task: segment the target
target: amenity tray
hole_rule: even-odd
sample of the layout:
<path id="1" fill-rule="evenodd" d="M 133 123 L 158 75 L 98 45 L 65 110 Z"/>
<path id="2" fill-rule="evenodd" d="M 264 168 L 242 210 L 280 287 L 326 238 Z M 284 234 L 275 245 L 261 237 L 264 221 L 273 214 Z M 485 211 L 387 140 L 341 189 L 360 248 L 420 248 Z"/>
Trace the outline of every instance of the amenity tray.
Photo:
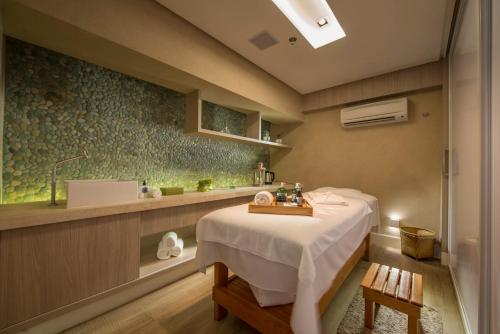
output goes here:
<path id="1" fill-rule="evenodd" d="M 274 201 L 271 205 L 259 205 L 254 202 L 249 203 L 248 208 L 249 213 L 275 214 L 282 215 L 294 215 L 313 216 L 313 208 L 304 198 L 302 206 L 291 206 L 290 202 L 286 202 L 286 204 Z"/>

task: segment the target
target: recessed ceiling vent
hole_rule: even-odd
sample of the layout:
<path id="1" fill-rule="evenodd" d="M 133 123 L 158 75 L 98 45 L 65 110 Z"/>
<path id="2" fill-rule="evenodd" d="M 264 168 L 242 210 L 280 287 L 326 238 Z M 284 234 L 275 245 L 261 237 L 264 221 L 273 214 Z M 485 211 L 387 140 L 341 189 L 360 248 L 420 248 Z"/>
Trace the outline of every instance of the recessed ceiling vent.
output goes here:
<path id="1" fill-rule="evenodd" d="M 264 50 L 278 43 L 278 41 L 271 35 L 266 31 L 265 31 L 248 40 L 259 49 Z"/>

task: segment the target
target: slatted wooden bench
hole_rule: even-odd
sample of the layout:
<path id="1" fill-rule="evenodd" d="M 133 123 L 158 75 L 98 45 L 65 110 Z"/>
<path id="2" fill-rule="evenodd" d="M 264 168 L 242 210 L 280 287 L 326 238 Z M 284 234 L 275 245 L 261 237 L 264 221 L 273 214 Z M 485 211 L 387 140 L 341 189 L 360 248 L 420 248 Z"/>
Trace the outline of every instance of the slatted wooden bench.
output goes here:
<path id="1" fill-rule="evenodd" d="M 363 288 L 363 295 L 365 299 L 365 326 L 373 330 L 375 311 L 375 304 L 383 305 L 404 313 L 408 315 L 408 334 L 419 334 L 419 321 L 423 304 L 423 294 L 422 277 L 421 275 L 375 263 L 372 263 L 361 284 Z"/>

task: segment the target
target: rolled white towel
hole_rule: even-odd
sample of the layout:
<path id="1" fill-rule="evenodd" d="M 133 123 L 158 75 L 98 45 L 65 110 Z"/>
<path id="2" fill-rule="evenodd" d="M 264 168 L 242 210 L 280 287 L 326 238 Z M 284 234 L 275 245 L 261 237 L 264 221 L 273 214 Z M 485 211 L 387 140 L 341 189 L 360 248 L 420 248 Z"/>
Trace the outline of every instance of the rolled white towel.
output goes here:
<path id="1" fill-rule="evenodd" d="M 163 242 L 163 240 L 161 240 L 158 245 L 157 256 L 157 258 L 161 260 L 165 260 L 170 258 L 172 254 L 171 249 L 166 246 Z"/>
<path id="2" fill-rule="evenodd" d="M 177 241 L 178 237 L 176 233 L 174 232 L 169 232 L 165 234 L 162 239 L 165 246 L 170 249 L 176 246 Z"/>
<path id="3" fill-rule="evenodd" d="M 262 191 L 258 193 L 257 193 L 254 198 L 254 202 L 259 205 L 268 205 L 272 204 L 273 200 L 274 199 L 272 194 L 270 192 L 266 191 Z"/>
<path id="4" fill-rule="evenodd" d="M 171 255 L 175 257 L 182 255 L 184 244 L 184 242 L 182 238 L 178 238 L 177 241 L 176 245 L 172 248 L 171 249 Z"/>

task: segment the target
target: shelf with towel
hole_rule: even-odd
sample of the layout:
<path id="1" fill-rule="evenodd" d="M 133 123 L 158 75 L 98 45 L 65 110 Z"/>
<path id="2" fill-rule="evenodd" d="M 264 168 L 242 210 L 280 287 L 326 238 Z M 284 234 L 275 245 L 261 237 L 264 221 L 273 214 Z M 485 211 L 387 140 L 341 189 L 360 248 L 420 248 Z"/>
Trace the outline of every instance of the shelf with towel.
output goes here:
<path id="1" fill-rule="evenodd" d="M 141 248 L 139 278 L 142 278 L 158 272 L 169 269 L 189 261 L 194 261 L 197 247 L 195 237 L 190 237 L 184 238 L 184 247 L 182 255 L 178 257 L 171 257 L 166 260 L 160 260 L 156 257 L 158 246 L 157 242 L 153 243 L 149 243 Z"/>

